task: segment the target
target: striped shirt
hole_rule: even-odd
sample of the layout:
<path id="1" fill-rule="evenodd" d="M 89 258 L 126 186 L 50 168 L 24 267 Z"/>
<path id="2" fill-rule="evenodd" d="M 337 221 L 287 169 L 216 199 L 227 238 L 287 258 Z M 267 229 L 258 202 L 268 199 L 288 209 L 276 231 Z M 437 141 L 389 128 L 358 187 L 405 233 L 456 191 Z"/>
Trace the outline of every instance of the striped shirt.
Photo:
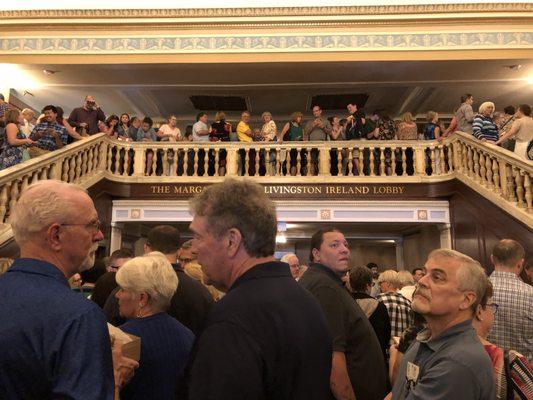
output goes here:
<path id="1" fill-rule="evenodd" d="M 488 141 L 495 142 L 498 140 L 499 136 L 498 132 L 498 128 L 492 118 L 478 114 L 474 119 L 472 128 L 472 132 L 475 137 L 480 140 L 485 139 Z"/>
<path id="2" fill-rule="evenodd" d="M 522 354 L 531 362 L 533 359 L 533 287 L 521 281 L 515 273 L 504 271 L 494 271 L 490 277 L 494 291 L 493 300 L 499 307 L 494 319 L 494 323 L 489 336 L 490 341 L 502 348 L 515 350 Z"/>

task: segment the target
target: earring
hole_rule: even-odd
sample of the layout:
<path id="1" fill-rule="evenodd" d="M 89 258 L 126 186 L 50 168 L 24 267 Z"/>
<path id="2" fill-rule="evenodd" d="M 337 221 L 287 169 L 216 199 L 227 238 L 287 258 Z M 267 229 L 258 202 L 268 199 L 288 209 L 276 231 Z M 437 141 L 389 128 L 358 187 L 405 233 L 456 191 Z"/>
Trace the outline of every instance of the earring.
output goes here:
<path id="1" fill-rule="evenodd" d="M 139 309 L 136 316 L 138 318 L 140 318 L 144 317 L 142 315 L 141 309 Z"/>

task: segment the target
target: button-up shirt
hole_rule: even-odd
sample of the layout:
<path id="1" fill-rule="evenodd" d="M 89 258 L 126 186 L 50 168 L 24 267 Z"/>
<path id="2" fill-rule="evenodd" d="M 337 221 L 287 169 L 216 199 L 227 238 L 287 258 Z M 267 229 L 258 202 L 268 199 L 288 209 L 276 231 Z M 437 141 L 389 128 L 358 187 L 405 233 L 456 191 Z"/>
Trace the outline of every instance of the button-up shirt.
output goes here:
<path id="1" fill-rule="evenodd" d="M 114 385 L 110 340 L 103 313 L 96 305 L 70 289 L 67 280 L 61 271 L 52 264 L 35 259 L 21 258 L 16 260 L 9 270 L 0 277 L 0 399 L 65 399 L 102 400 L 113 399 Z"/>
<path id="2" fill-rule="evenodd" d="M 416 340 L 407 351 L 404 356 L 392 391 L 393 400 L 452 400 L 492 400 L 496 398 L 494 381 L 491 360 L 479 340 L 470 319 L 451 327 L 433 339 L 429 330 L 425 329 L 418 334 Z"/>
<path id="3" fill-rule="evenodd" d="M 69 123 L 73 126 L 78 127 L 82 123 L 87 123 L 87 133 L 91 135 L 99 132 L 98 123 L 100 121 L 105 121 L 105 115 L 103 111 L 99 108 L 95 109 L 87 109 L 83 107 L 73 109 L 68 119 Z"/>
<path id="4" fill-rule="evenodd" d="M 490 341 L 502 348 L 515 350 L 524 355 L 530 363 L 533 362 L 533 287 L 521 281 L 517 275 L 511 272 L 503 271 L 494 271 L 490 277 L 493 287 L 493 300 L 499 307 L 494 319 L 494 322 L 489 337 Z"/>
<path id="5" fill-rule="evenodd" d="M 397 292 L 386 292 L 388 293 L 383 293 L 377 296 L 377 299 L 385 305 L 390 318 L 391 328 L 391 337 L 400 337 L 405 330 L 414 323 L 413 315 L 411 307 L 411 302 L 401 294 Z"/>
<path id="6" fill-rule="evenodd" d="M 54 121 L 52 122 L 42 122 L 36 125 L 33 129 L 30 135 L 30 139 L 37 141 L 37 146 L 42 149 L 52 151 L 56 150 L 57 146 L 55 138 L 46 132 L 50 129 L 52 129 L 57 132 L 61 141 L 64 145 L 68 144 L 68 139 L 69 137 L 66 128 Z M 37 136 L 42 133 L 45 135 L 38 139 L 37 140 Z"/>
<path id="7" fill-rule="evenodd" d="M 322 400 L 330 398 L 329 384 L 332 352 L 331 340 L 324 317 L 315 299 L 292 278 L 287 263 L 270 262 L 257 265 L 239 277 L 224 297 L 213 307 L 205 329 L 198 342 L 198 351 L 193 363 L 189 399 L 229 399 Z"/>

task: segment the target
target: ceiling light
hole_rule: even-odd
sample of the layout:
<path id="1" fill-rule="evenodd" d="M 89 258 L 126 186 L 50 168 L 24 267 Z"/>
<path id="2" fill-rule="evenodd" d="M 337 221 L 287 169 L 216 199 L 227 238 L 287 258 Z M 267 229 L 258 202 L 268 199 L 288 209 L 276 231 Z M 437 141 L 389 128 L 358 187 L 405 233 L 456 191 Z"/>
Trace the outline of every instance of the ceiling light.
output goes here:
<path id="1" fill-rule="evenodd" d="M 522 67 L 522 65 L 520 64 L 515 64 L 511 65 L 506 65 L 505 68 L 509 68 L 508 69 L 517 71 L 521 69 Z"/>
<path id="2" fill-rule="evenodd" d="M 531 77 L 526 78 L 526 82 L 529 84 L 533 85 L 533 76 L 529 76 Z"/>
<path id="3" fill-rule="evenodd" d="M 56 71 L 48 69 L 43 69 L 42 72 L 46 75 L 52 75 L 56 73 L 57 72 L 59 71 Z"/>
<path id="4" fill-rule="evenodd" d="M 40 86 L 39 82 L 32 77 L 28 72 L 16 64 L 0 63 L 0 76 L 2 77 L 2 81 L 0 87 L 8 88 L 13 89 L 26 90 L 36 88 Z"/>

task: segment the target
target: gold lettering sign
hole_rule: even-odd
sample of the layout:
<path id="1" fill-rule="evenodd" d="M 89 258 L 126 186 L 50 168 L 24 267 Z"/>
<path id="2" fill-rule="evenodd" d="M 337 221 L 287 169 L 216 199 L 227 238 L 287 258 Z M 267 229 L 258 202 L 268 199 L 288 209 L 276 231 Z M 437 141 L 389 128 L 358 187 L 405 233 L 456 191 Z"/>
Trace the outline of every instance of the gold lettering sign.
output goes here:
<path id="1" fill-rule="evenodd" d="M 286 185 L 280 184 L 274 185 L 266 184 L 263 189 L 268 196 L 275 197 L 290 198 L 292 197 L 301 199 L 306 197 L 319 198 L 340 198 L 363 197 L 382 197 L 404 195 L 406 190 L 406 185 L 361 185 L 357 184 L 333 185 L 328 184 L 310 185 Z M 172 197 L 173 195 L 191 197 L 202 192 L 207 185 L 181 185 L 164 184 L 160 185 L 150 185 L 150 194 L 158 196 Z"/>

